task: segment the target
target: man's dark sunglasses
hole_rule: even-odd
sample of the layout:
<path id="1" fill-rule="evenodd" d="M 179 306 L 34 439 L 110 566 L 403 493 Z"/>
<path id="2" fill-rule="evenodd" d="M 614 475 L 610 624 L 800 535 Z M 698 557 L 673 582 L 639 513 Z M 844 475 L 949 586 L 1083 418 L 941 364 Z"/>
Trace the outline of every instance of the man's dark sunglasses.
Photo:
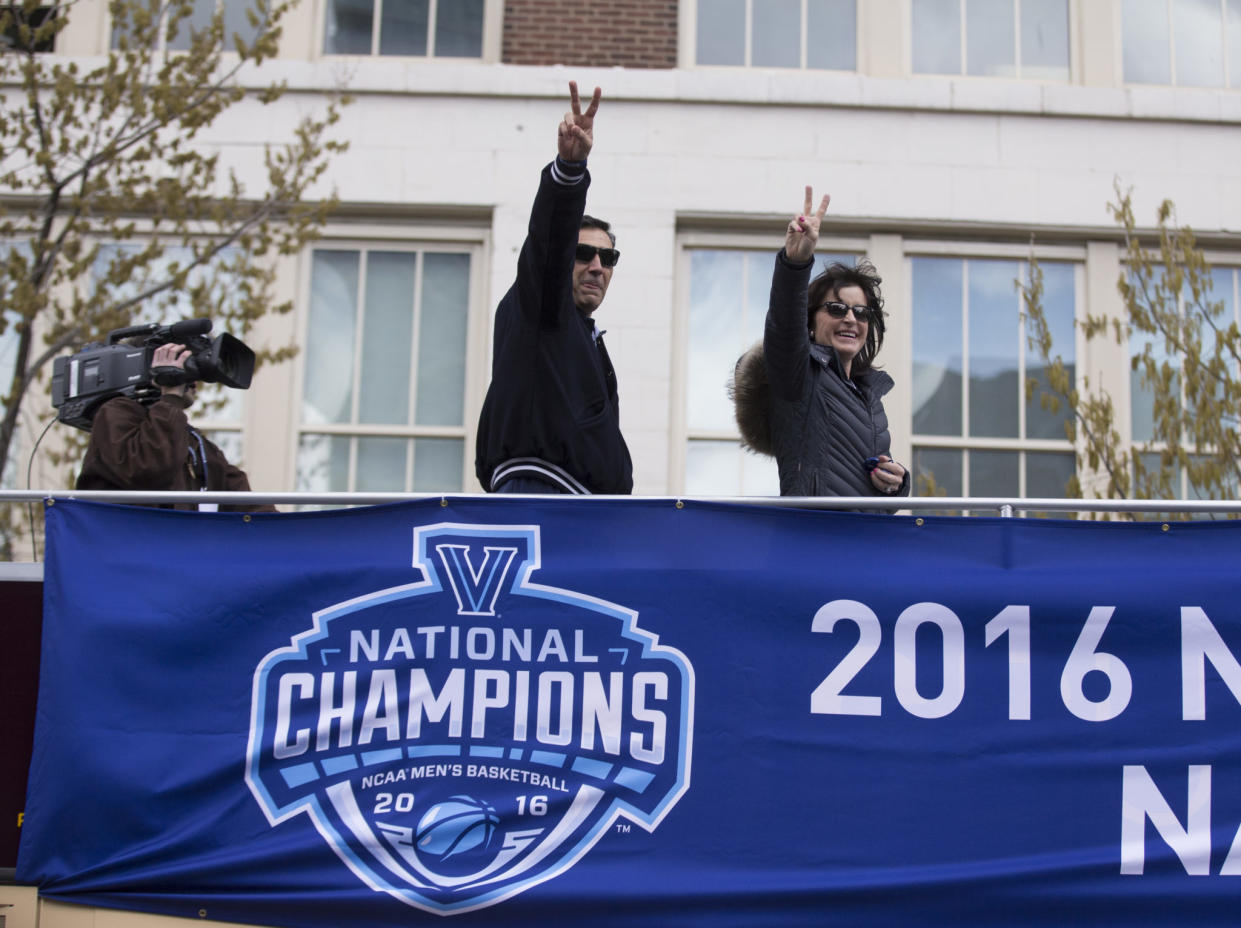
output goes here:
<path id="1" fill-rule="evenodd" d="M 599 247 L 583 244 L 577 244 L 575 255 L 577 262 L 589 264 L 597 255 L 603 268 L 612 268 L 618 263 L 620 254 L 618 250 L 614 248 Z"/>
<path id="2" fill-rule="evenodd" d="M 849 306 L 843 303 L 834 301 L 828 301 L 817 307 L 826 310 L 834 319 L 844 319 L 851 309 L 856 320 L 860 322 L 869 323 L 873 320 L 874 311 L 869 307 L 864 305 Z"/>

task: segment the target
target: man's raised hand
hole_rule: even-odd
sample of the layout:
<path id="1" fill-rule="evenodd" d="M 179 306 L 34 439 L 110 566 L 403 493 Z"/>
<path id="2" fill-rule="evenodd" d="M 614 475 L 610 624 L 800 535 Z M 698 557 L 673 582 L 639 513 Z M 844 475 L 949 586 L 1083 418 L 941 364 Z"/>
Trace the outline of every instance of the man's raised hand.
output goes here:
<path id="1" fill-rule="evenodd" d="M 593 123 L 601 97 L 601 89 L 596 87 L 586 111 L 582 112 L 580 99 L 576 82 L 569 82 L 571 108 L 565 115 L 558 129 L 558 153 L 562 160 L 569 161 L 585 161 L 593 145 Z"/>

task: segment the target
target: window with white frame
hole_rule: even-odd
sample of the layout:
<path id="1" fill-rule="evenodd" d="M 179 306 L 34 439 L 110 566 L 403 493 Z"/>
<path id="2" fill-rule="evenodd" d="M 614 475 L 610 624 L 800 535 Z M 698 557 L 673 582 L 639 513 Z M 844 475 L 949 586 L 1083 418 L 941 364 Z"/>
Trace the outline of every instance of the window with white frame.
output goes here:
<path id="1" fill-rule="evenodd" d="M 857 70 L 857 0 L 695 0 L 695 60 L 698 65 Z"/>
<path id="2" fill-rule="evenodd" d="M 1241 88 L 1241 0 L 1123 0 L 1122 15 L 1123 69 L 1125 82 L 1201 87 L 1220 87 Z"/>
<path id="3" fill-rule="evenodd" d="M 164 31 L 160 34 L 166 51 L 187 51 L 190 47 L 194 34 L 201 32 L 209 27 L 217 10 L 222 11 L 225 51 L 234 49 L 233 37 L 238 36 L 247 43 L 252 43 L 263 30 L 261 17 L 255 25 L 250 19 L 251 12 L 260 13 L 253 0 L 194 0 L 190 15 L 178 22 L 176 34 L 170 37 Z M 117 47 L 118 35 L 114 28 L 112 40 L 112 47 Z"/>
<path id="4" fill-rule="evenodd" d="M 1159 449 L 1151 445 L 1155 436 L 1155 385 L 1144 383 L 1141 373 L 1130 365 L 1130 421 L 1132 438 L 1136 446 L 1147 448 L 1142 454 L 1144 464 L 1148 470 L 1157 471 L 1161 467 Z M 1241 324 L 1241 267 L 1213 267 L 1210 273 L 1210 292 L 1204 295 L 1204 302 L 1219 303 L 1219 316 L 1213 324 L 1224 330 L 1231 324 Z M 1179 369 L 1179 362 L 1169 351 L 1163 340 L 1153 334 L 1133 332 L 1129 340 L 1130 358 L 1135 359 L 1148 351 L 1157 364 L 1168 362 L 1173 369 Z M 1179 468 L 1172 481 L 1174 494 L 1180 499 L 1199 499 L 1204 495 L 1194 486 L 1184 468 Z M 1233 412 L 1230 419 L 1233 428 L 1241 428 L 1241 413 Z M 1184 403 L 1184 385 L 1178 378 L 1174 385 Z M 1182 306 L 1192 297 L 1186 293 L 1181 296 Z M 1233 377 L 1241 376 L 1241 371 L 1234 369 L 1228 373 Z M 1211 335 L 1206 335 L 1207 346 L 1211 344 Z"/>
<path id="5" fill-rule="evenodd" d="M 775 459 L 748 452 L 741 447 L 732 404 L 727 391 L 739 356 L 763 337 L 775 253 L 772 249 L 756 250 L 713 248 L 688 249 L 688 295 L 685 412 L 686 434 L 684 492 L 696 495 L 779 495 L 779 481 Z M 852 265 L 857 256 L 822 252 L 816 253 L 816 270 L 838 259 Z"/>
<path id="6" fill-rule="evenodd" d="M 1050 80 L 1069 80 L 1069 27 L 1068 0 L 912 0 L 912 71 L 921 74 L 952 74 Z"/>
<path id="7" fill-rule="evenodd" d="M 323 52 L 330 55 L 381 55 L 453 58 L 482 58 L 483 50 L 485 0 L 327 0 Z"/>
<path id="8" fill-rule="evenodd" d="M 1029 273 L 1025 262 L 1014 259 L 917 256 L 911 258 L 912 332 L 912 428 L 914 493 L 926 493 L 932 485 L 947 496 L 1004 497 L 1063 497 L 1075 465 L 1074 451 L 1065 434 L 1066 408 L 1054 413 L 1042 407 L 1039 390 L 1027 401 L 1025 385 L 1028 378 L 1047 383 L 1037 355 L 1027 346 L 1017 281 Z M 1072 378 L 1075 371 L 1075 319 L 1078 266 L 1068 261 L 1040 261 L 1044 286 L 1044 309 L 1055 352 L 1061 356 Z"/>
<path id="9" fill-rule="evenodd" d="M 296 474 L 297 489 L 310 491 L 433 492 L 462 490 L 467 463 L 466 444 L 466 358 L 472 252 L 468 250 L 385 247 L 315 248 L 312 258 Z"/>

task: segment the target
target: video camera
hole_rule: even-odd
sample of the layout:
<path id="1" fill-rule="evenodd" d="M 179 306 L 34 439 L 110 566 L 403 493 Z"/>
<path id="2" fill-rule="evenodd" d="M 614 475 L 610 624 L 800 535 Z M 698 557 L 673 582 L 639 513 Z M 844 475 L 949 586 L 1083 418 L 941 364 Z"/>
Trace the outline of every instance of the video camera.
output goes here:
<path id="1" fill-rule="evenodd" d="M 104 344 L 92 343 L 73 356 L 54 359 L 52 382 L 52 404 L 57 410 L 57 420 L 77 428 L 89 431 L 99 405 L 117 396 L 126 396 L 142 400 L 153 400 L 159 396 L 158 386 L 170 386 L 198 381 L 223 384 L 231 388 L 247 389 L 250 385 L 255 362 L 255 353 L 239 339 L 226 333 L 211 339 L 206 336 L 213 326 L 210 319 L 190 319 L 170 325 L 151 324 L 122 328 L 110 332 Z M 166 343 L 183 344 L 191 352 L 183 367 L 150 367 L 154 350 Z M 130 344 L 117 344 L 123 339 L 128 339 Z"/>

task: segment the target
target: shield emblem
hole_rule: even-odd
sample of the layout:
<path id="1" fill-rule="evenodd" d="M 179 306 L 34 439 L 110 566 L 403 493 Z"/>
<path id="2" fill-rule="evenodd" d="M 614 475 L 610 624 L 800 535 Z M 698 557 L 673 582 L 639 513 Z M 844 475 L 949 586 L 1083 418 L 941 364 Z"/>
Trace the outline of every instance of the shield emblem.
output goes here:
<path id="1" fill-rule="evenodd" d="M 441 524 L 415 528 L 414 562 L 421 579 L 329 606 L 310 617 L 309 628 L 266 656 L 255 671 L 246 779 L 272 826 L 306 812 L 330 846 L 364 883 L 420 909 L 449 915 L 494 904 L 571 868 L 620 817 L 652 831 L 688 787 L 693 707 L 693 669 L 686 657 L 641 628 L 635 611 L 582 593 L 535 583 L 541 560 L 539 526 Z"/>

